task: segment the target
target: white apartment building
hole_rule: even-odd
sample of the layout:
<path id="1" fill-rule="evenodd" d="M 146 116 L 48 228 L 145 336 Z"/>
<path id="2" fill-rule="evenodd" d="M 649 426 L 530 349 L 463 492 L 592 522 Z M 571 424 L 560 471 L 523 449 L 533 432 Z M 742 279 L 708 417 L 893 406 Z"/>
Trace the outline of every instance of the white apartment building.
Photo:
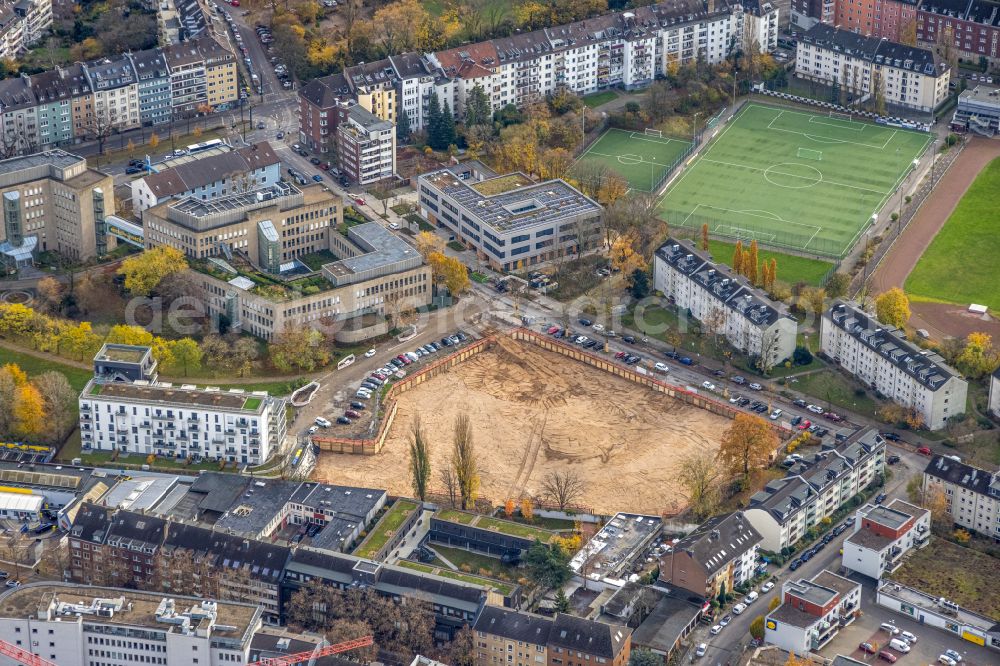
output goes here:
<path id="1" fill-rule="evenodd" d="M 765 623 L 765 643 L 801 655 L 821 649 L 832 641 L 843 627 L 849 625 L 858 617 L 860 610 L 862 585 L 824 569 L 811 579 L 790 580 L 782 584 L 781 605 L 766 615 Z"/>
<path id="2" fill-rule="evenodd" d="M 829 85 L 837 84 L 845 88 L 857 98 L 863 99 L 875 94 L 880 86 L 886 103 L 926 112 L 932 111 L 945 101 L 949 92 L 950 70 L 947 64 L 939 59 L 932 50 L 900 44 L 859 34 L 820 23 L 798 38 L 795 66 L 795 76 Z"/>
<path id="3" fill-rule="evenodd" d="M 669 238 L 654 254 L 654 287 L 679 308 L 686 311 L 706 328 L 715 327 L 717 332 L 724 335 L 730 344 L 752 357 L 768 356 L 772 365 L 792 356 L 796 343 L 797 324 L 782 304 L 771 300 L 762 290 L 755 288 L 744 278 L 735 274 L 724 264 L 716 263 L 693 247 L 690 241 L 680 241 Z"/>
<path id="4" fill-rule="evenodd" d="M 25 15 L 24 44 L 29 46 L 37 42 L 51 26 L 53 21 L 53 13 L 52 0 L 19 0 L 15 6 Z"/>
<path id="5" fill-rule="evenodd" d="M 930 540 L 930 511 L 896 498 L 886 506 L 867 504 L 855 513 L 854 532 L 844 540 L 842 561 L 843 567 L 880 581 L 884 576 L 893 572 L 902 565 L 904 555 L 913 549 L 925 546 Z"/>
<path id="6" fill-rule="evenodd" d="M 91 133 L 108 136 L 107 127 L 114 127 L 117 131 L 140 127 L 139 92 L 138 79 L 130 59 L 122 56 L 114 60 L 105 59 L 88 63 L 84 66 L 84 71 L 93 92 L 94 125 L 91 129 Z"/>
<path id="7" fill-rule="evenodd" d="M 362 186 L 391 178 L 396 174 L 396 133 L 393 123 L 379 118 L 358 104 L 352 103 L 349 108 L 340 111 L 341 118 L 337 127 L 338 161 L 341 171 L 352 181 Z"/>
<path id="8" fill-rule="evenodd" d="M 935 487 L 943 491 L 947 501 L 952 520 L 956 525 L 1000 541 L 1000 471 L 991 472 L 974 467 L 946 456 L 935 456 L 925 469 L 923 475 L 923 486 L 924 493 Z"/>
<path id="9" fill-rule="evenodd" d="M 990 376 L 988 411 L 997 418 L 1000 418 L 1000 367 Z"/>
<path id="10" fill-rule="evenodd" d="M 769 482 L 764 489 L 751 497 L 743 514 L 762 537 L 761 549 L 776 552 L 795 543 L 811 528 L 815 526 L 879 477 L 884 470 L 885 460 L 885 441 L 874 428 L 856 433 L 839 445 L 823 445 L 822 451 L 799 461 L 789 469 L 786 477 Z"/>
<path id="11" fill-rule="evenodd" d="M 192 385 L 177 386 L 156 381 L 156 363 L 150 364 L 150 350 L 147 346 L 105 345 L 95 358 L 95 376 L 85 387 L 79 398 L 82 445 L 83 449 L 180 458 L 209 459 L 247 464 L 261 464 L 281 445 L 287 430 L 284 399 L 273 397 L 262 391 L 247 393 L 240 390 L 223 391 L 217 388 L 198 388 Z"/>
<path id="12" fill-rule="evenodd" d="M 0 639 L 60 666 L 109 666 L 128 663 L 170 666 L 177 664 L 201 664 L 205 666 L 228 666 L 248 663 L 251 640 L 262 624 L 260 607 L 253 604 L 214 601 L 185 597 L 171 598 L 140 591 L 72 584 L 30 583 L 0 594 Z"/>
<path id="13" fill-rule="evenodd" d="M 907 341 L 903 332 L 890 325 L 881 323 L 852 304 L 838 301 L 822 316 L 820 351 L 859 381 L 889 399 L 915 412 L 929 429 L 936 430 L 944 427 L 948 419 L 964 413 L 968 386 L 966 381 L 937 354 Z"/>

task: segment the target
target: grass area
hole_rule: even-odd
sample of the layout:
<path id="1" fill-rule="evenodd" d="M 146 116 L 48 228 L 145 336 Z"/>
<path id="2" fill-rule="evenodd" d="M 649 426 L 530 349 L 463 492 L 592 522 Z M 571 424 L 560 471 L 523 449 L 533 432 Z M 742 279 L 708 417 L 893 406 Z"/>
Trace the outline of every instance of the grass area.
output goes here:
<path id="1" fill-rule="evenodd" d="M 372 529 L 368 536 L 353 553 L 359 557 L 372 558 L 378 553 L 406 520 L 418 507 L 417 503 L 404 500 L 397 500 Z"/>
<path id="2" fill-rule="evenodd" d="M 478 283 L 484 284 L 489 282 L 489 278 L 487 275 L 474 271 L 470 274 L 470 279 Z"/>
<path id="3" fill-rule="evenodd" d="M 530 179 L 519 173 L 511 173 L 472 184 L 471 187 L 484 196 L 495 196 L 512 190 L 521 187 L 525 187 L 534 184 Z"/>
<path id="4" fill-rule="evenodd" d="M 447 242 L 447 247 L 457 252 L 461 252 L 467 249 L 462 243 L 456 240 Z"/>
<path id="5" fill-rule="evenodd" d="M 746 240 L 755 238 L 766 246 L 795 248 L 824 256 L 840 257 L 855 243 L 872 216 L 894 192 L 900 179 L 910 170 L 912 160 L 921 154 L 932 138 L 926 133 L 911 132 L 864 122 L 749 103 L 729 123 L 668 190 L 660 205 L 661 215 L 673 226 L 697 230 L 707 223 L 713 234 Z"/>
<path id="6" fill-rule="evenodd" d="M 325 264 L 337 261 L 337 257 L 333 253 L 328 250 L 322 250 L 317 252 L 311 253 L 298 258 L 300 261 L 314 271 L 318 271 Z"/>
<path id="7" fill-rule="evenodd" d="M 857 395 L 856 391 L 860 386 L 853 383 L 840 373 L 831 369 L 827 371 L 816 372 L 796 377 L 797 381 L 788 385 L 792 389 L 809 395 L 819 400 L 818 405 L 822 406 L 831 405 L 834 409 L 838 407 L 856 412 L 877 419 L 878 404 L 866 389 L 863 395 Z"/>
<path id="8" fill-rule="evenodd" d="M 244 402 L 243 409 L 252 411 L 257 409 L 263 401 L 263 399 L 259 397 L 250 397 Z"/>
<path id="9" fill-rule="evenodd" d="M 1000 264 L 995 260 L 1000 252 L 1000 235 L 996 234 L 997 220 L 997 193 L 1000 189 L 1000 159 L 995 159 L 979 174 L 944 225 L 920 258 L 905 282 L 905 290 L 913 297 L 965 305 L 971 303 L 985 304 L 992 309 L 1000 309 Z"/>
<path id="10" fill-rule="evenodd" d="M 537 539 L 544 543 L 550 542 L 556 535 L 552 531 L 530 525 L 523 524 L 505 520 L 482 516 L 474 526 L 491 530 L 514 536 L 530 539 Z"/>
<path id="11" fill-rule="evenodd" d="M 56 454 L 55 459 L 67 463 L 71 462 L 73 459 L 81 456 L 82 446 L 81 434 L 79 428 L 75 428 L 67 438 Z"/>
<path id="12" fill-rule="evenodd" d="M 996 582 L 1000 577 L 1000 560 L 980 552 L 954 544 L 939 538 L 932 538 L 928 546 L 909 555 L 901 568 L 890 576 L 894 580 L 935 597 L 944 597 L 967 609 L 990 618 L 1000 617 L 1000 595 L 986 592 L 995 589 Z"/>
<path id="13" fill-rule="evenodd" d="M 0 347 L 0 365 L 15 363 L 31 377 L 49 371 L 56 371 L 64 374 L 72 387 L 77 391 L 81 391 L 89 380 L 93 377 L 93 372 L 58 362 L 42 359 L 23 353 Z"/>
<path id="14" fill-rule="evenodd" d="M 629 183 L 630 188 L 650 193 L 660 181 L 666 171 L 672 167 L 692 145 L 690 141 L 664 137 L 648 136 L 641 132 L 613 128 L 608 130 L 586 150 L 574 166 L 575 171 L 591 165 L 601 166 L 619 175 Z"/>
<path id="15" fill-rule="evenodd" d="M 589 108 L 595 108 L 605 104 L 617 98 L 618 97 L 618 93 L 612 90 L 608 90 L 595 93 L 583 97 L 584 104 Z"/>
<path id="16" fill-rule="evenodd" d="M 449 509 L 444 509 L 437 512 L 436 517 L 442 520 L 459 523 L 465 525 L 469 525 L 477 518 L 476 514 Z"/>
<path id="17" fill-rule="evenodd" d="M 777 278 L 784 283 L 795 284 L 801 282 L 818 287 L 834 266 L 831 262 L 768 250 L 761 248 L 758 253 L 761 262 L 770 262 L 772 258 L 776 261 L 777 269 Z M 731 267 L 735 247 L 735 243 L 713 240 L 709 241 L 709 250 L 715 260 Z"/>
<path id="18" fill-rule="evenodd" d="M 397 563 L 400 566 L 480 586 L 490 588 L 505 596 L 511 595 L 515 588 L 514 585 L 498 581 L 451 570 L 444 568 L 436 567 L 408 560 L 402 560 Z"/>
<path id="19" fill-rule="evenodd" d="M 500 579 L 516 577 L 513 572 L 515 568 L 503 564 L 499 559 L 457 548 L 445 546 L 435 543 L 429 545 L 443 558 L 452 564 L 460 568 L 464 565 L 472 572 L 481 575 Z"/>
<path id="20" fill-rule="evenodd" d="M 144 456 L 120 457 L 116 460 L 112 460 L 112 453 L 104 451 L 93 451 L 80 455 L 83 464 L 90 466 L 106 466 L 130 469 L 139 469 L 146 464 Z M 212 461 L 204 461 L 200 463 L 185 464 L 184 459 L 158 457 L 149 467 L 154 471 L 165 471 L 174 472 L 188 470 L 194 471 L 203 470 L 219 471 L 219 463 Z"/>

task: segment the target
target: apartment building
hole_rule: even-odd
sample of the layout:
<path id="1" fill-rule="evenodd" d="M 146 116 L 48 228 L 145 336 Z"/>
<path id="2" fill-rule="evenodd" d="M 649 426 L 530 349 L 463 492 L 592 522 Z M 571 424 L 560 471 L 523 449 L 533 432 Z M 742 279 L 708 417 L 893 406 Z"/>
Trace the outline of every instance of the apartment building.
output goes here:
<path id="1" fill-rule="evenodd" d="M 336 153 L 337 137 L 338 110 L 344 102 L 349 101 L 351 97 L 349 85 L 343 73 L 339 73 L 315 79 L 300 87 L 298 95 L 299 141 L 313 151 L 321 154 Z"/>
<path id="2" fill-rule="evenodd" d="M 0 146 L 6 155 L 30 154 L 39 148 L 38 114 L 37 109 L 38 103 L 27 77 L 18 76 L 0 80 L 0 133 Z"/>
<path id="3" fill-rule="evenodd" d="M 38 251 L 53 251 L 77 262 L 101 256 L 115 247 L 115 241 L 108 238 L 105 226 L 105 217 L 115 213 L 112 176 L 90 168 L 84 158 L 57 149 L 0 161 L 0 195 L 3 205 L 3 224 L 0 228 L 0 258 L 8 269 L 30 265 Z"/>
<path id="4" fill-rule="evenodd" d="M 761 536 L 739 511 L 714 517 L 701 525 L 693 532 L 674 544 L 671 549 L 660 557 L 660 580 L 672 587 L 681 588 L 706 599 L 715 599 L 723 590 L 729 594 L 739 585 L 753 578 L 757 565 L 758 547 L 762 540 Z"/>
<path id="5" fill-rule="evenodd" d="M 143 127 L 153 126 L 169 122 L 171 115 L 171 91 L 170 74 L 165 56 L 160 48 L 146 50 L 127 54 L 137 77 L 140 122 Z"/>
<path id="6" fill-rule="evenodd" d="M 970 131 L 989 137 L 995 136 L 1000 130 L 1000 88 L 982 85 L 977 85 L 972 88 L 964 90 L 959 94 L 956 108 L 951 123 L 951 128 L 957 131 L 966 132 Z"/>
<path id="7" fill-rule="evenodd" d="M 239 99 L 238 74 L 236 57 L 232 52 L 212 37 L 205 36 L 197 40 L 198 49 L 204 60 L 206 89 L 206 104 L 214 110 L 222 110 L 228 108 Z"/>
<path id="8" fill-rule="evenodd" d="M 477 618 L 473 629 L 475 636 L 476 663 L 485 666 L 489 664 L 508 664 L 512 666 L 544 666 L 548 663 L 547 646 L 553 623 L 552 619 L 527 613 L 490 606 L 486 606 Z"/>
<path id="9" fill-rule="evenodd" d="M 925 493 L 935 489 L 943 491 L 953 523 L 963 528 L 992 538 L 996 541 L 1000 541 L 1000 471 L 993 472 L 977 468 L 946 456 L 935 455 L 928 464 L 923 473 L 922 487 Z"/>
<path id="10" fill-rule="evenodd" d="M 292 274 L 284 287 L 277 285 L 268 289 L 259 289 L 253 281 L 241 275 L 234 277 L 212 270 L 197 273 L 196 277 L 206 296 L 205 302 L 211 314 L 227 317 L 237 329 L 268 340 L 288 326 L 322 326 L 342 339 L 362 340 L 388 331 L 386 318 L 392 318 L 430 303 L 432 289 L 431 270 L 411 246 L 376 222 L 350 227 L 346 237 L 332 229 L 325 232 L 327 248 L 339 259 L 321 267 L 318 280 L 307 277 L 309 285 L 317 288 L 305 290 Z M 279 242 L 279 236 L 273 234 L 274 243 Z M 295 224 L 309 223 L 303 219 Z"/>
<path id="11" fill-rule="evenodd" d="M 150 370 L 147 357 L 150 352 L 148 347 L 105 344 L 95 357 L 95 374 L 80 395 L 80 427 L 84 449 L 180 458 L 211 459 L 255 465 L 265 461 L 282 443 L 286 433 L 285 400 L 260 391 L 246 393 L 240 390 L 223 391 L 211 387 L 200 389 L 192 385 L 175 386 L 156 381 L 155 366 Z M 144 378 L 130 382 L 109 381 L 106 369 L 109 359 L 121 366 L 130 366 Z"/>
<path id="12" fill-rule="evenodd" d="M 458 165 L 423 174 L 418 179 L 420 215 L 429 222 L 448 229 L 460 242 L 473 249 L 496 270 L 510 271 L 586 251 L 600 246 L 603 241 L 601 222 L 603 210 L 599 204 L 560 179 L 536 183 L 523 174 L 515 173 L 499 176 L 479 163 Z"/>
<path id="13" fill-rule="evenodd" d="M 56 147 L 73 143 L 73 130 L 72 107 L 74 82 L 70 79 L 68 70 L 60 68 L 29 76 L 29 84 L 35 96 L 37 105 L 36 112 L 38 123 L 38 147 Z"/>
<path id="14" fill-rule="evenodd" d="M 270 144 L 264 141 L 243 148 L 233 149 L 222 153 L 193 159 L 135 180 L 131 182 L 133 212 L 141 218 L 144 211 L 174 199 L 191 198 L 201 201 L 207 201 L 235 194 L 241 194 L 275 185 L 281 178 L 280 161 Z"/>
<path id="15" fill-rule="evenodd" d="M 654 288 L 659 291 L 678 308 L 697 320 L 707 329 L 713 329 L 724 336 L 731 345 L 751 357 L 766 356 L 772 366 L 793 355 L 796 344 L 797 325 L 783 304 L 770 299 L 765 292 L 752 286 L 744 277 L 736 275 L 724 264 L 714 262 L 711 257 L 697 250 L 691 241 L 680 241 L 670 238 L 654 253 L 653 270 Z"/>
<path id="16" fill-rule="evenodd" d="M 25 23 L 24 18 L 16 13 L 12 5 L 4 3 L 0 5 L 0 58 L 14 60 L 21 52 L 24 45 L 24 37 Z"/>
<path id="17" fill-rule="evenodd" d="M 824 569 L 811 579 L 790 580 L 782 584 L 781 604 L 767 615 L 765 621 L 765 643 L 800 655 L 820 650 L 836 637 L 841 629 L 853 622 L 860 614 L 862 585 Z"/>
<path id="18" fill-rule="evenodd" d="M 834 24 L 836 13 L 836 0 L 791 0 L 790 9 L 790 27 L 795 30 L 806 31 L 818 23 Z"/>
<path id="19" fill-rule="evenodd" d="M 215 601 L 185 597 L 169 598 L 149 592 L 63 583 L 28 583 L 0 594 L 0 640 L 60 666 L 107 666 L 126 663 L 161 665 L 198 664 L 205 666 L 225 666 L 248 663 L 252 638 L 261 627 L 261 609 L 253 604 Z"/>
<path id="20" fill-rule="evenodd" d="M 948 419 L 965 413 L 967 382 L 938 355 L 907 341 L 903 332 L 890 325 L 882 324 L 853 304 L 837 301 L 823 315 L 821 323 L 821 338 L 820 351 L 857 380 L 898 404 L 915 412 L 930 430 L 943 429 Z"/>
<path id="21" fill-rule="evenodd" d="M 834 20 L 830 24 L 858 34 L 899 43 L 903 40 L 905 31 L 913 29 L 916 25 L 918 9 L 922 0 L 837 0 Z"/>
<path id="22" fill-rule="evenodd" d="M 791 467 L 784 478 L 771 481 L 759 492 L 752 496 L 743 512 L 744 516 L 762 537 L 760 548 L 772 552 L 778 552 L 795 543 L 807 532 L 880 477 L 884 470 L 885 460 L 885 441 L 875 429 L 859 430 L 840 444 L 823 444 L 820 452 L 802 459 Z"/>
<path id="23" fill-rule="evenodd" d="M 121 56 L 114 59 L 107 58 L 86 64 L 84 70 L 90 84 L 94 99 L 94 113 L 91 131 L 94 135 L 108 135 L 107 128 L 114 128 L 114 132 L 140 127 L 139 91 L 137 78 L 130 59 L 125 56 Z"/>
<path id="24" fill-rule="evenodd" d="M 196 111 L 199 106 L 207 103 L 207 85 L 205 60 L 198 47 L 198 41 L 190 41 L 167 46 L 162 49 L 170 74 L 171 100 L 171 110 L 176 118 Z"/>
<path id="25" fill-rule="evenodd" d="M 1000 12 L 995 2 L 988 0 L 922 0 L 919 5 L 916 18 L 916 31 L 918 43 L 928 47 L 933 47 L 941 43 L 949 43 L 959 56 L 974 61 L 985 57 L 994 67 L 1000 58 Z"/>
<path id="26" fill-rule="evenodd" d="M 554 617 L 547 647 L 548 659 L 548 666 L 590 666 L 595 663 L 606 664 L 610 666 L 624 666 L 628 664 L 631 652 L 632 629 L 626 626 L 612 625 L 585 619 L 558 612 Z"/>
<path id="27" fill-rule="evenodd" d="M 771 2 L 714 0 L 679 0 L 616 12 L 572 23 L 425 54 L 404 53 L 323 78 L 304 87 L 300 93 L 300 137 L 306 143 L 324 144 L 315 115 L 331 109 L 337 99 L 353 98 L 381 118 L 391 121 L 390 110 L 407 114 L 411 127 L 421 130 L 425 127 L 427 102 L 432 92 L 461 120 L 469 92 L 478 86 L 485 91 L 494 111 L 508 104 L 521 105 L 541 99 L 563 87 L 581 95 L 614 86 L 630 89 L 643 87 L 672 68 L 701 59 L 714 64 L 721 61 L 748 39 L 766 51 L 776 48 L 779 9 Z"/>
<path id="28" fill-rule="evenodd" d="M 159 566 L 159 552 L 166 530 L 167 522 L 161 518 L 128 511 L 117 511 L 91 503 L 84 503 L 77 513 L 68 536 L 69 554 L 69 569 L 72 579 L 90 585 L 106 585 L 120 588 L 151 589 L 158 580 Z"/>
<path id="29" fill-rule="evenodd" d="M 995 417 L 1000 418 L 1000 367 L 991 376 L 989 382 L 988 405 L 988 411 Z"/>
<path id="30" fill-rule="evenodd" d="M 930 538 L 930 511 L 899 499 L 895 499 L 886 506 L 867 504 L 855 514 L 854 531 L 844 540 L 842 562 L 844 567 L 878 581 L 898 569 L 903 564 L 903 557 L 912 550 L 926 545 Z"/>
<path id="31" fill-rule="evenodd" d="M 52 24 L 52 0 L 5 0 L 0 6 L 0 58 L 15 60 L 25 50 L 40 39 Z"/>
<path id="32" fill-rule="evenodd" d="M 931 112 L 946 100 L 949 90 L 950 68 L 929 49 L 914 47 L 875 37 L 870 37 L 818 23 L 798 39 L 794 74 L 800 78 L 828 85 L 840 85 L 856 97 L 882 94 L 886 103 L 924 112 Z"/>
<path id="33" fill-rule="evenodd" d="M 364 108 L 359 104 L 349 104 L 348 108 L 338 108 L 339 121 L 337 127 L 337 159 L 339 167 L 345 176 L 353 182 L 363 186 L 394 177 L 396 170 L 396 134 L 394 126 L 391 121 L 384 120 Z"/>

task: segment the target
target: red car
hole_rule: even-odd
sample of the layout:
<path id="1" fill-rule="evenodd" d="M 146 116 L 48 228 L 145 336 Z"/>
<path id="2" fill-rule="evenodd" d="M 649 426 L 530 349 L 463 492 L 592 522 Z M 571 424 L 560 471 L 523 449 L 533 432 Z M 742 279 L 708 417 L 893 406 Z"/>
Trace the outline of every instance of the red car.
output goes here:
<path id="1" fill-rule="evenodd" d="M 557 326 L 551 326 L 547 331 L 548 335 L 552 335 L 559 331 L 561 329 Z"/>
<path id="2" fill-rule="evenodd" d="M 621 359 L 625 357 L 627 355 L 625 351 L 621 351 L 617 353 L 616 352 L 615 357 L 617 359 Z"/>
<path id="3" fill-rule="evenodd" d="M 240 5 L 240 1 L 238 0 L 231 0 L 229 4 L 233 7 L 239 7 Z"/>
<path id="4" fill-rule="evenodd" d="M 331 166 L 329 162 L 325 162 L 318 165 L 321 170 L 327 171 L 329 170 Z"/>
<path id="5" fill-rule="evenodd" d="M 929 456 L 933 455 L 931 450 L 930 448 L 925 446 L 922 446 L 917 449 L 918 453 L 922 455 Z"/>
<path id="6" fill-rule="evenodd" d="M 859 649 L 867 654 L 875 654 L 876 650 L 874 646 L 870 643 L 866 642 L 862 642 L 859 646 Z"/>
<path id="7" fill-rule="evenodd" d="M 891 652 L 887 650 L 883 650 L 879 652 L 879 658 L 893 665 L 897 660 L 897 656 Z"/>
<path id="8" fill-rule="evenodd" d="M 354 200 L 356 204 L 362 206 L 366 205 L 366 203 L 365 199 L 358 197 L 360 198 L 355 198 Z"/>
<path id="9" fill-rule="evenodd" d="M 812 423 L 808 420 L 802 420 L 797 427 L 801 430 L 805 430 L 810 427 L 811 427 Z"/>

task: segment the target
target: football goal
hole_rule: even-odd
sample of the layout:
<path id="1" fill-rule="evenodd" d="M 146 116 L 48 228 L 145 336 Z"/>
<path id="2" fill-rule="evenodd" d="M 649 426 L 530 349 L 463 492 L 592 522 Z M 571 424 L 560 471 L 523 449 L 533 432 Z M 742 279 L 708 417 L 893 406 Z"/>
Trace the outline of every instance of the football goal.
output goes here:
<path id="1" fill-rule="evenodd" d="M 806 148 L 799 147 L 797 150 L 797 158 L 808 159 L 818 161 L 822 161 L 822 151 Z"/>
<path id="2" fill-rule="evenodd" d="M 853 115 L 850 113 L 839 112 L 833 111 L 829 111 L 829 117 L 846 121 L 851 122 L 853 121 Z"/>
<path id="3" fill-rule="evenodd" d="M 651 128 L 645 128 L 643 133 L 647 136 L 653 136 L 663 138 L 663 134 L 662 130 Z"/>

